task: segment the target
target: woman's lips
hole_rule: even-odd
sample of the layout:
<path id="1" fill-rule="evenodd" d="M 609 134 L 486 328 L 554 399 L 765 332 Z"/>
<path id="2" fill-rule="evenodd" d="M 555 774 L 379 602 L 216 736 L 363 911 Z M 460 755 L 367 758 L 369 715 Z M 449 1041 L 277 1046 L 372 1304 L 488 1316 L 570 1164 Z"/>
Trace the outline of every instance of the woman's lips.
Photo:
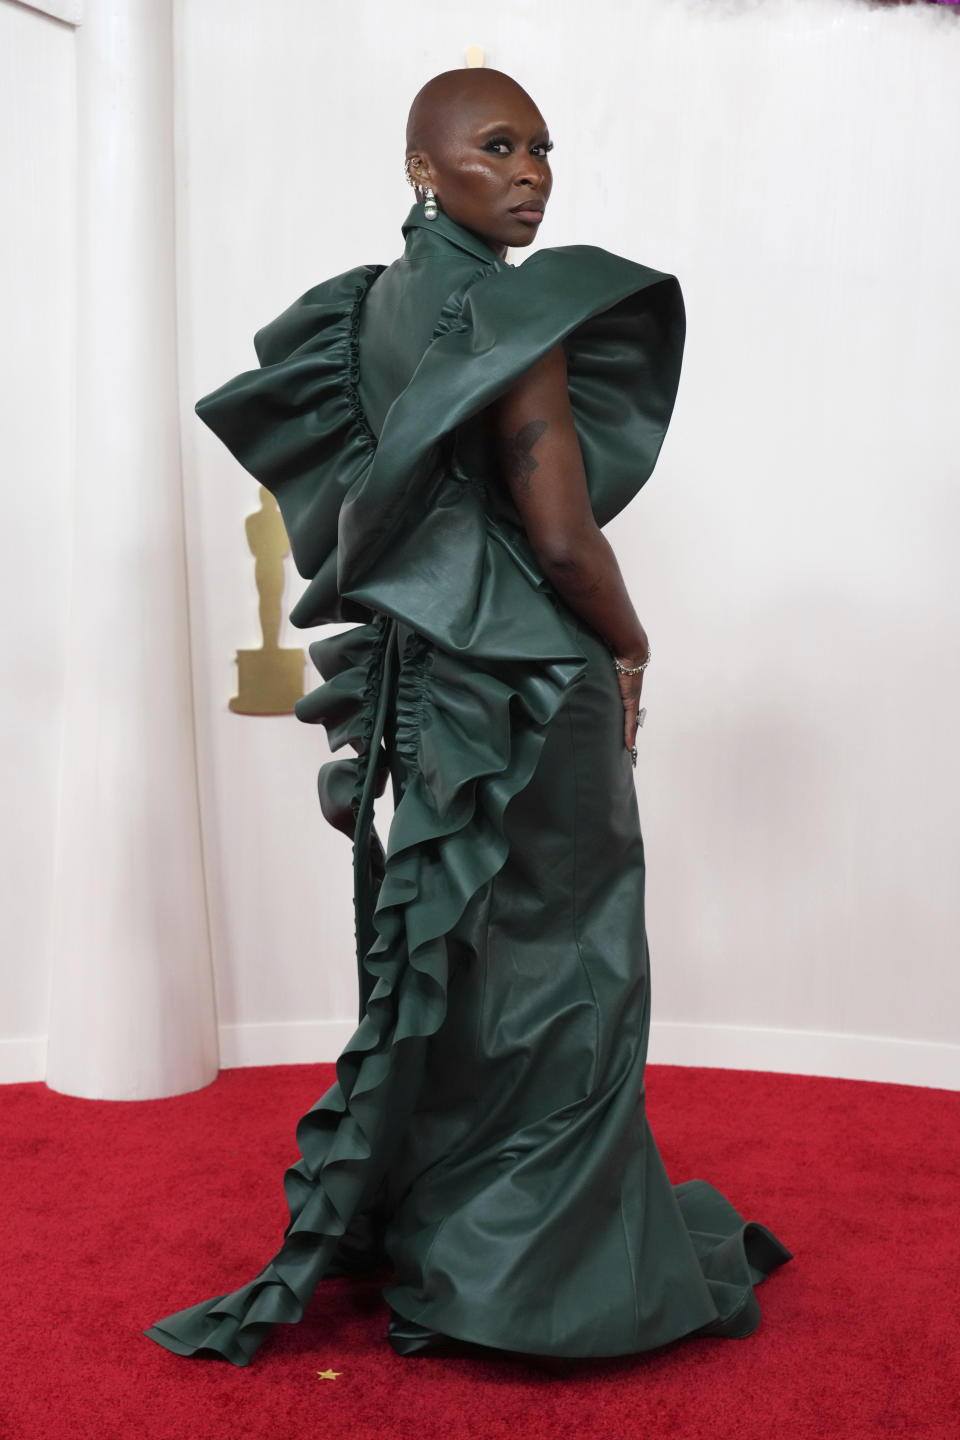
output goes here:
<path id="1" fill-rule="evenodd" d="M 511 212 L 516 218 L 529 224 L 537 224 L 543 219 L 543 206 L 531 204 L 511 208 Z"/>

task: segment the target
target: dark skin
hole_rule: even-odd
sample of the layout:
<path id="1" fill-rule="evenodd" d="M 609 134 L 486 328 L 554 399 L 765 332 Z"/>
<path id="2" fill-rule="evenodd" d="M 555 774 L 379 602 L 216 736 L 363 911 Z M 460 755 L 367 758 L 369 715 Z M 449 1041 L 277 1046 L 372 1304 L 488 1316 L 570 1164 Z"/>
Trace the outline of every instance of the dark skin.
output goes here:
<path id="1" fill-rule="evenodd" d="M 648 639 L 629 597 L 616 557 L 594 518 L 569 397 L 565 353 L 560 344 L 538 361 L 490 408 L 504 477 L 543 573 L 569 606 L 605 640 L 625 666 L 640 665 L 649 655 Z M 427 83 L 414 100 L 407 128 L 407 157 L 420 200 L 427 185 L 433 189 L 439 207 L 454 221 L 475 233 L 502 258 L 507 248 L 528 246 L 535 237 L 552 188 L 548 128 L 529 95 L 513 79 L 495 70 L 468 69 L 445 72 Z M 617 675 L 624 707 L 624 743 L 629 748 L 635 744 L 643 671 L 635 676 Z"/>

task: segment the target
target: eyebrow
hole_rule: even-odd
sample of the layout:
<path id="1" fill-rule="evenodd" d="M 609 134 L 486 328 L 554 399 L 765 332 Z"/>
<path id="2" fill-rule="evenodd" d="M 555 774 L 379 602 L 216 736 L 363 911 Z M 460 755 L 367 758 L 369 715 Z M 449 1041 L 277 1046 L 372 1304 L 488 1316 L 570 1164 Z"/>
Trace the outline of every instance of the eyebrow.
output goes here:
<path id="1" fill-rule="evenodd" d="M 505 132 L 513 136 L 520 134 L 514 126 L 508 122 L 493 123 L 489 122 L 478 127 L 479 133 L 492 135 Z M 535 140 L 544 137 L 549 138 L 549 128 L 545 125 L 532 133 L 531 139 Z"/>

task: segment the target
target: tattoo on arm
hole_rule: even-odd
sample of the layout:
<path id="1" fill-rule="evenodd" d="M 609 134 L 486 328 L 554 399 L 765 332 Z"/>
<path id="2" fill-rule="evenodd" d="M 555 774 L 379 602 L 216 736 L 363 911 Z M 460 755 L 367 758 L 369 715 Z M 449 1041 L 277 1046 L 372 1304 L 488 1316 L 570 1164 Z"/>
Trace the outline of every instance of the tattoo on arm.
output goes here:
<path id="1" fill-rule="evenodd" d="M 538 462 L 532 455 L 533 447 L 547 429 L 547 422 L 540 419 L 534 419 L 522 426 L 515 436 L 507 438 L 504 463 L 508 477 L 514 480 L 523 493 L 529 492 L 531 474 L 538 466 Z"/>

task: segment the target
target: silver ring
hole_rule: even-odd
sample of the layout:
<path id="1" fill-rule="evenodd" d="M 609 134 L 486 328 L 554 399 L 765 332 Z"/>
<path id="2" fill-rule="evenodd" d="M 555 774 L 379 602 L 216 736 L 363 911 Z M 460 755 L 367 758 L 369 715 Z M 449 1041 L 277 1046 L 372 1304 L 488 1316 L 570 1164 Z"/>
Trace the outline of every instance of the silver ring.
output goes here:
<path id="1" fill-rule="evenodd" d="M 646 707 L 642 707 L 638 710 L 636 718 L 639 726 L 643 726 L 646 713 Z"/>

